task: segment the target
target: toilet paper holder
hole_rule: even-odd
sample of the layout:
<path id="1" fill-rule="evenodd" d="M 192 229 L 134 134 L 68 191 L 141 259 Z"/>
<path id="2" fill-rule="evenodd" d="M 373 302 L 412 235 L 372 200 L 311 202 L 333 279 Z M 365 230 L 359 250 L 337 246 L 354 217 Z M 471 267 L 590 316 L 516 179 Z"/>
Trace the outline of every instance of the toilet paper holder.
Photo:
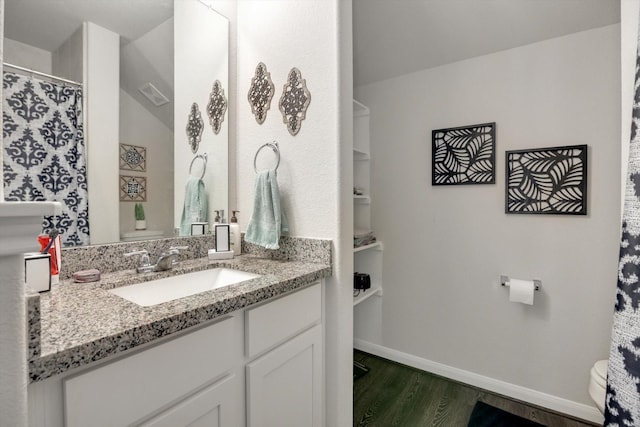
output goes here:
<path id="1" fill-rule="evenodd" d="M 509 286 L 510 279 L 509 276 L 504 275 L 500 275 L 500 282 L 502 286 Z M 541 287 L 541 280 L 533 280 L 534 284 L 534 290 L 536 291 L 540 291 Z"/>

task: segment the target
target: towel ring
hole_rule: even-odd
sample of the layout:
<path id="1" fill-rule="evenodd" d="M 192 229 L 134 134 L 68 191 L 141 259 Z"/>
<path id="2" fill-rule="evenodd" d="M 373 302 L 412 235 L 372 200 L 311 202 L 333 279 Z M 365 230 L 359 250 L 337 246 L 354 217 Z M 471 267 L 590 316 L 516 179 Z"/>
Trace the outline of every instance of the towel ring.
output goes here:
<path id="1" fill-rule="evenodd" d="M 255 173 L 258 173 L 257 167 L 257 163 L 256 165 L 258 155 L 261 150 L 266 147 L 270 147 L 273 150 L 277 157 L 277 163 L 275 167 L 276 171 L 280 163 L 280 153 L 278 144 L 277 140 L 272 142 L 268 142 L 262 145 L 256 152 L 254 158 L 254 169 Z"/>
<path id="2" fill-rule="evenodd" d="M 201 180 L 204 176 L 206 171 L 207 159 L 208 155 L 205 153 L 200 155 L 196 155 L 192 160 L 189 169 L 189 174 L 191 175 L 193 165 L 196 160 L 196 159 L 201 158 L 203 161 L 202 175 L 200 177 Z"/>

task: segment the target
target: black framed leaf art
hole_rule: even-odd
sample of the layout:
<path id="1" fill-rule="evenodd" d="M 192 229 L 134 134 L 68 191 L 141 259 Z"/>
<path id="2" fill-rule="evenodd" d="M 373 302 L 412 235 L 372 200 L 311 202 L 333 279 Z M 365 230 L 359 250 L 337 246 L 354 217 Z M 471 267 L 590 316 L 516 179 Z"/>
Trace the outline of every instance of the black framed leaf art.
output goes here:
<path id="1" fill-rule="evenodd" d="M 505 212 L 515 214 L 552 214 L 587 215 L 587 145 L 569 146 L 511 151 L 506 151 L 506 171 Z"/>
<path id="2" fill-rule="evenodd" d="M 495 134 L 496 122 L 452 128 L 432 130 L 432 185 L 490 184 L 495 184 Z"/>

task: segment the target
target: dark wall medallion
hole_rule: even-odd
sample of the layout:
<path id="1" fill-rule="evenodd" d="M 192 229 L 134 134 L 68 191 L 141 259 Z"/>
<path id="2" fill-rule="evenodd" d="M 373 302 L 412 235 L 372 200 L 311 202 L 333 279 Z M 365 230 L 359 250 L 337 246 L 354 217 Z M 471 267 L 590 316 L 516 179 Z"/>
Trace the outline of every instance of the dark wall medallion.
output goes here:
<path id="1" fill-rule="evenodd" d="M 587 215 L 587 145 L 576 145 L 559 147 L 511 151 L 506 151 L 506 172 L 505 213 L 533 214 L 554 214 Z"/>
<path id="2" fill-rule="evenodd" d="M 432 185 L 486 184 L 495 184 L 495 122 L 461 127 L 433 130 L 432 135 Z"/>
<path id="3" fill-rule="evenodd" d="M 251 83 L 248 94 L 248 100 L 251 106 L 251 108 L 257 122 L 261 125 L 265 121 L 275 89 L 273 82 L 265 64 L 261 62 L 256 66 L 255 74 L 251 81 Z"/>
<path id="4" fill-rule="evenodd" d="M 193 153 L 197 152 L 201 138 L 204 126 L 204 122 L 203 120 L 197 103 L 194 102 L 191 106 L 188 118 L 186 129 L 186 133 L 188 138 L 188 142 L 190 146 Z"/>
<path id="5" fill-rule="evenodd" d="M 225 113 L 227 109 L 227 101 L 220 81 L 216 80 L 213 85 L 207 106 L 207 113 L 211 125 L 216 135 L 220 132 Z"/>
<path id="6" fill-rule="evenodd" d="M 284 86 L 282 95 L 279 102 L 279 108 L 282 113 L 284 123 L 286 124 L 290 134 L 295 136 L 299 132 L 302 122 L 305 118 L 307 108 L 310 102 L 310 93 L 307 89 L 305 79 L 302 79 L 300 71 L 295 67 L 289 72 L 287 82 Z"/>

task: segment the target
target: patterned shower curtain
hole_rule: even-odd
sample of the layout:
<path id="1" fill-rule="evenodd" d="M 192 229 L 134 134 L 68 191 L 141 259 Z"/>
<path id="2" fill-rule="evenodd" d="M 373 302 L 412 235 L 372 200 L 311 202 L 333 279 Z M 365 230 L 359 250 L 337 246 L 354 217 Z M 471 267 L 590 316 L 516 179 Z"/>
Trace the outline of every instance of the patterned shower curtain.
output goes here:
<path id="1" fill-rule="evenodd" d="M 63 207 L 61 215 L 44 218 L 43 231 L 47 232 L 55 227 L 61 234 L 63 246 L 89 245 L 88 199 L 86 172 L 86 158 L 82 114 L 82 89 L 6 72 L 3 75 L 3 168 L 5 201 L 60 201 Z"/>
<path id="2" fill-rule="evenodd" d="M 625 197 L 616 300 L 614 315 L 608 373 L 605 415 L 605 426 L 640 426 L 640 129 L 640 48 L 637 55 L 631 135 Z"/>

